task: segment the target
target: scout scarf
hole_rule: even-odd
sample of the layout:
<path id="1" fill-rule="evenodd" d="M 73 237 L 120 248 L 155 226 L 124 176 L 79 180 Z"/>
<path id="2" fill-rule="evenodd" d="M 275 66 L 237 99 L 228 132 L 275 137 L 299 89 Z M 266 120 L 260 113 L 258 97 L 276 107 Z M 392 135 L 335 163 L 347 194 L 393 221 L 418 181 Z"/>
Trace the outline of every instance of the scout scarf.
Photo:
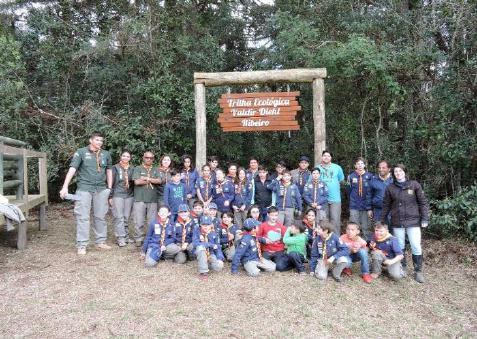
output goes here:
<path id="1" fill-rule="evenodd" d="M 151 178 L 151 175 L 152 165 L 148 166 L 143 163 L 142 166 L 143 167 L 145 168 L 147 177 L 149 179 Z M 147 188 L 153 189 L 153 186 L 151 182 L 149 180 L 147 184 L 146 187 L 147 185 Z"/>
<path id="2" fill-rule="evenodd" d="M 191 220 L 187 220 L 180 218 L 182 217 L 178 217 L 177 221 L 180 225 L 181 223 L 182 228 L 181 243 L 184 244 L 186 239 L 187 231 L 187 226 L 186 228 L 187 223 Z"/>
<path id="3" fill-rule="evenodd" d="M 255 229 L 253 229 L 250 233 L 255 239 L 255 241 L 257 249 L 257 254 L 260 260 L 262 259 L 262 255 L 261 246 L 258 240 L 257 234 L 257 230 Z"/>
<path id="4" fill-rule="evenodd" d="M 209 198 L 209 189 L 211 182 L 211 177 L 205 178 L 207 177 L 203 177 L 203 180 L 204 178 L 206 184 L 205 191 L 205 199 L 203 200 L 207 201 Z"/>
<path id="5" fill-rule="evenodd" d="M 93 154 L 94 153 L 96 157 L 97 171 L 100 172 L 101 172 L 101 161 L 100 157 L 101 149 L 98 149 L 95 153 L 93 150 Z"/>
<path id="6" fill-rule="evenodd" d="M 166 232 L 166 226 L 167 226 L 169 222 L 169 218 L 167 218 L 163 224 L 160 219 L 161 218 L 157 218 L 157 223 L 160 224 L 162 229 L 161 230 L 160 247 L 161 249 L 164 244 Z"/>
<path id="7" fill-rule="evenodd" d="M 283 210 L 285 210 L 285 206 L 287 194 L 288 188 L 290 187 L 291 183 L 286 184 L 284 183 L 283 182 L 284 189 L 284 193 L 283 197 L 282 206 Z"/>
<path id="8" fill-rule="evenodd" d="M 359 176 L 358 193 L 358 194 L 361 198 L 363 195 L 363 176 L 365 173 L 365 171 L 361 172 L 363 173 L 358 173 L 356 170 L 356 172 Z"/>
<path id="9" fill-rule="evenodd" d="M 312 183 L 313 185 L 313 203 L 317 203 L 317 192 L 319 185 L 319 180 L 315 181 L 314 179 Z"/>
<path id="10" fill-rule="evenodd" d="M 305 173 L 307 173 L 306 169 L 305 171 L 300 171 L 299 169 L 299 185 L 302 186 L 304 185 L 304 179 Z"/>
<path id="11" fill-rule="evenodd" d="M 185 178 L 186 186 L 189 187 L 190 181 L 190 169 L 185 169 Z"/>
<path id="12" fill-rule="evenodd" d="M 203 236 L 204 242 L 208 243 L 208 238 L 210 231 L 205 233 L 204 234 L 201 230 L 201 235 Z M 207 258 L 208 259 L 210 255 L 210 252 L 208 247 L 206 247 L 205 251 Z"/>
<path id="13" fill-rule="evenodd" d="M 328 165 L 324 165 L 322 162 L 321 167 L 322 168 L 324 173 L 322 173 L 323 179 L 323 180 L 327 180 L 329 181 L 333 178 L 333 174 L 334 174 L 332 170 L 330 170 L 331 164 L 331 163 Z"/>
<path id="14" fill-rule="evenodd" d="M 123 171 L 124 185 L 126 189 L 129 189 L 129 181 L 128 172 L 129 166 L 130 168 L 129 162 L 124 162 L 120 161 L 119 164 L 120 169 Z"/>
<path id="15" fill-rule="evenodd" d="M 165 168 L 167 167 L 162 167 L 162 166 L 158 169 L 163 172 L 164 172 L 165 176 L 164 181 L 165 179 L 165 184 L 167 184 L 169 182 L 168 177 L 168 173 L 170 170 L 170 168 L 169 167 Z"/>
<path id="16" fill-rule="evenodd" d="M 322 256 L 324 263 L 328 259 L 327 250 L 327 242 L 331 237 L 333 233 L 332 231 L 326 238 L 327 239 L 322 239 Z"/>

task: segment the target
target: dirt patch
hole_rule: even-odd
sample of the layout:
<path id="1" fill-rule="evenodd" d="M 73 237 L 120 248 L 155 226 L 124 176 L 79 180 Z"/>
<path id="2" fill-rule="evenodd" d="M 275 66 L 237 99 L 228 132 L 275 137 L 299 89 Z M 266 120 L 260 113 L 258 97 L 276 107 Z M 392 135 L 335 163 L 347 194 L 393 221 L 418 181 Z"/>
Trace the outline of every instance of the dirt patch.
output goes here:
<path id="1" fill-rule="evenodd" d="M 476 247 L 470 244 L 430 240 L 424 242 L 426 261 L 425 273 L 427 282 L 420 285 L 408 277 L 397 284 L 383 277 L 367 286 L 358 278 L 359 267 L 353 267 L 354 275 L 340 284 L 330 280 L 322 284 L 310 276 L 302 277 L 291 272 L 264 274 L 254 280 L 242 274 L 231 277 L 228 263 L 223 272 L 211 275 L 207 283 L 197 280 L 196 262 L 180 266 L 164 261 L 155 269 L 145 269 L 135 247 L 130 247 L 103 252 L 91 249 L 85 257 L 77 257 L 74 246 L 75 226 L 71 211 L 63 205 L 56 205 L 48 210 L 49 228 L 48 232 L 38 232 L 36 223 L 30 222 L 28 232 L 28 249 L 20 252 L 11 247 L 15 244 L 14 234 L 0 232 L 0 336 L 67 337 L 92 336 L 99 337 L 124 336 L 159 337 L 322 337 L 428 337 L 477 337 L 477 270 Z"/>

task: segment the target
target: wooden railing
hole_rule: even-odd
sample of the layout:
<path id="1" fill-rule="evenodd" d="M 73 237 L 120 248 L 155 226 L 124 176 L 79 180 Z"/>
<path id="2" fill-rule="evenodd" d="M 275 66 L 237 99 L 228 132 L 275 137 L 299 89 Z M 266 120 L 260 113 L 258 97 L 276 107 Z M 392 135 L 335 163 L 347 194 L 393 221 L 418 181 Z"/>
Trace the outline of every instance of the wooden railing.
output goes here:
<path id="1" fill-rule="evenodd" d="M 46 153 L 26 149 L 27 144 L 21 141 L 1 136 L 0 137 L 0 194 L 5 196 L 9 199 L 9 203 L 14 204 L 20 208 L 28 220 L 30 210 L 35 207 L 39 206 L 39 226 L 40 230 L 47 230 L 46 215 L 46 207 L 48 203 L 47 178 L 47 157 Z M 33 194 L 29 194 L 28 165 L 28 160 L 32 158 L 38 159 L 39 193 Z M 17 247 L 21 249 L 25 248 L 27 240 L 26 235 L 26 223 L 19 224 Z M 15 195 L 4 195 L 5 191 L 15 191 Z"/>

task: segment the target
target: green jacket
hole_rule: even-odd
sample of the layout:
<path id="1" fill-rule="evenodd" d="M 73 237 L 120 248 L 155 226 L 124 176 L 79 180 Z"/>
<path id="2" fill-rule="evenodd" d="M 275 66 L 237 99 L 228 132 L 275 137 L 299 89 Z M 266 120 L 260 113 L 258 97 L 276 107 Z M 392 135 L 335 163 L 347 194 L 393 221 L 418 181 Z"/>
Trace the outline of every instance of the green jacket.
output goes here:
<path id="1" fill-rule="evenodd" d="M 77 190 L 81 191 L 94 192 L 100 191 L 106 188 L 106 169 L 112 169 L 112 161 L 110 153 L 104 150 L 100 150 L 98 154 L 91 151 L 87 145 L 87 147 L 81 148 L 76 151 L 70 164 L 70 167 L 77 169 Z"/>
<path id="2" fill-rule="evenodd" d="M 288 228 L 284 236 L 283 241 L 287 248 L 286 252 L 288 253 L 293 252 L 297 252 L 301 254 L 306 258 L 306 252 L 307 234 L 305 233 L 301 233 L 294 235 L 290 234 L 290 230 Z"/>

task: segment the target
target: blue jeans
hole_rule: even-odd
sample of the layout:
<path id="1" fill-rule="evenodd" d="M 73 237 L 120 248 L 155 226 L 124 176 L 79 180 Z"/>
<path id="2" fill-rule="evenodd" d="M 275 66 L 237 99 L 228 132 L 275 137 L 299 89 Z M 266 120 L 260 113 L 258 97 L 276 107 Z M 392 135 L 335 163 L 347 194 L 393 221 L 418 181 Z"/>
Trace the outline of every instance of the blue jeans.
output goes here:
<path id="1" fill-rule="evenodd" d="M 408 228 L 401 227 L 397 227 L 393 228 L 393 233 L 397 238 L 400 246 L 404 254 L 405 244 L 405 239 L 406 233 L 411 247 L 411 251 L 413 255 L 422 255 L 421 240 L 421 229 L 418 225 L 414 227 L 406 227 Z"/>
<path id="2" fill-rule="evenodd" d="M 361 273 L 364 274 L 369 274 L 370 271 L 369 266 L 368 252 L 367 249 L 366 249 L 361 248 L 358 252 L 350 254 L 349 258 L 349 262 L 351 263 L 360 261 Z"/>

